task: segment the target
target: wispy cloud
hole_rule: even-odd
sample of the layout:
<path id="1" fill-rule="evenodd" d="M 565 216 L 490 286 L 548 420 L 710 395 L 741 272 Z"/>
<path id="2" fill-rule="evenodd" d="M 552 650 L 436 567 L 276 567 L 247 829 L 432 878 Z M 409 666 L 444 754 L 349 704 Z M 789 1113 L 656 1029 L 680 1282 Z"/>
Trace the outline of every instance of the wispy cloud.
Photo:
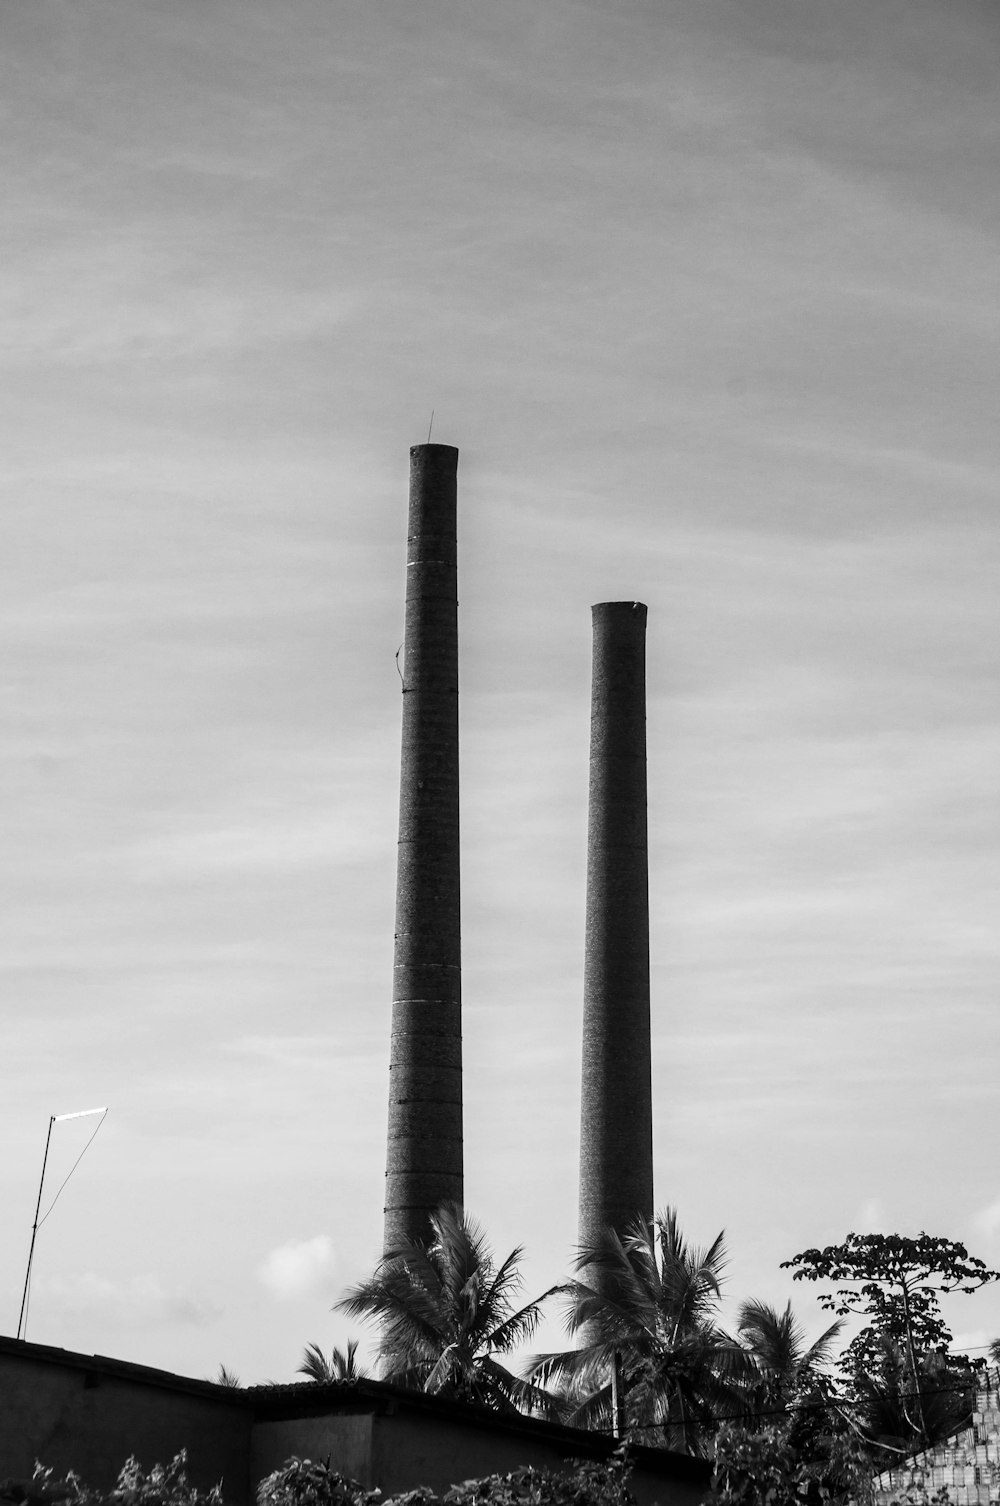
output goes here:
<path id="1" fill-rule="evenodd" d="M 992 1240 L 1000 1234 L 1000 1197 L 979 1210 L 973 1217 L 973 1224 L 982 1234 Z"/>
<path id="2" fill-rule="evenodd" d="M 307 1240 L 287 1243 L 273 1249 L 258 1268 L 256 1274 L 261 1284 L 279 1301 L 290 1301 L 314 1295 L 327 1291 L 335 1266 L 335 1254 L 330 1236 L 320 1235 Z"/>
<path id="3" fill-rule="evenodd" d="M 298 811 L 276 811 L 267 818 L 248 812 L 246 824 L 195 831 L 179 832 L 150 840 L 136 856 L 137 864 L 161 877 L 172 871 L 189 871 L 205 875 L 217 870 L 265 871 L 272 873 L 311 868 L 332 868 L 362 860 L 384 844 L 383 834 L 377 827 L 374 833 L 369 813 L 346 806 L 337 812 L 307 816 Z"/>
<path id="4" fill-rule="evenodd" d="M 327 1035 L 266 1035 L 242 1036 L 228 1043 L 226 1049 L 233 1053 L 286 1069 L 328 1071 L 332 1062 L 343 1060 L 345 1056 L 366 1057 L 374 1061 L 380 1071 L 384 1068 L 383 1032 L 375 1026 L 356 1035 L 347 1036 L 342 1028 Z"/>
<path id="5" fill-rule="evenodd" d="M 995 31 L 983 5 L 677 1 L 623 8 L 606 0 L 370 6 L 358 0 L 209 0 L 197 9 L 93 0 L 6 8 L 0 91 L 10 107 L 0 150 L 10 231 L 0 273 L 8 429 L 0 473 L 4 870 L 0 879 L 13 1075 L 0 1115 L 11 1144 L 59 1101 L 115 1104 L 121 1179 L 135 1208 L 135 1267 L 183 1271 L 192 1226 L 216 1231 L 198 1255 L 227 1304 L 226 1356 L 245 1377 L 286 1363 L 288 1302 L 369 1267 L 379 1247 L 396 831 L 406 446 L 427 434 L 461 445 L 463 917 L 468 1194 L 503 1249 L 524 1238 L 552 1281 L 573 1241 L 586 831 L 590 601 L 649 601 L 650 830 L 658 1179 L 692 1231 L 734 1230 L 734 1282 L 784 1300 L 776 1260 L 865 1224 L 954 1229 L 980 1204 L 979 1240 L 1000 1241 L 988 1156 L 997 1041 L 996 598 Z M 82 1278 L 60 1296 L 101 1326 L 160 1323 L 137 1357 L 215 1367 L 191 1334 L 206 1305 L 154 1278 Z M 5 1206 L 31 1208 L 35 1137 L 2 1171 Z M 320 1198 L 337 1237 L 293 1238 Z M 108 1236 L 96 1178 L 86 1244 Z M 277 1236 L 244 1254 L 264 1202 Z"/>
<path id="6" fill-rule="evenodd" d="M 219 1318 L 224 1310 L 219 1304 L 178 1288 L 166 1286 L 156 1274 L 146 1273 L 115 1280 L 91 1272 L 72 1276 L 41 1278 L 33 1284 L 33 1297 L 36 1311 L 42 1308 L 75 1320 L 94 1320 L 129 1329 L 155 1328 L 170 1324 L 204 1327 Z"/>
<path id="7" fill-rule="evenodd" d="M 856 1232 L 863 1233 L 889 1233 L 888 1217 L 884 1202 L 879 1197 L 869 1197 L 863 1201 L 856 1212 L 853 1227 Z"/>
<path id="8" fill-rule="evenodd" d="M 80 366 L 92 363 L 140 362 L 230 355 L 278 342 L 300 341 L 334 329 L 362 309 L 360 293 L 332 288 L 288 289 L 254 277 L 234 278 L 232 263 L 203 268 L 186 264 L 164 248 L 175 238 L 176 229 L 152 220 L 106 242 L 84 223 L 74 227 L 65 250 L 9 270 L 0 277 L 0 313 L 10 334 L 3 357 L 6 364 L 32 359 Z"/>

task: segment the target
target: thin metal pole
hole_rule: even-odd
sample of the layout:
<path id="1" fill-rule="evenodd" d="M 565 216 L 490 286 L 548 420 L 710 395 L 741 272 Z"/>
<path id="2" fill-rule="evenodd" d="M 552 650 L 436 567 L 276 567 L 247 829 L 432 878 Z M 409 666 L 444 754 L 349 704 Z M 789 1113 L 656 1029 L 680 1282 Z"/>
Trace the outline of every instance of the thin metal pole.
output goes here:
<path id="1" fill-rule="evenodd" d="M 25 1318 L 33 1256 L 39 1221 L 40 1208 L 52 1130 L 57 1116 L 50 1116 L 45 1146 L 45 1150 L 32 1233 L 17 1333 L 18 1341 L 22 1336 L 22 1325 L 26 1327 Z"/>

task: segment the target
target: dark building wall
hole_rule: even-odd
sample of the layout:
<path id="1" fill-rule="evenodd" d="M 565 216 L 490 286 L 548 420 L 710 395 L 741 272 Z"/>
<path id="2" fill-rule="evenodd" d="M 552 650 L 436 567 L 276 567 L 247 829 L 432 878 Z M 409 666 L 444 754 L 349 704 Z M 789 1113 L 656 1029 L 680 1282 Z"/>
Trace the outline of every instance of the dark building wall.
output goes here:
<path id="1" fill-rule="evenodd" d="M 378 1382 L 365 1381 L 324 1387 L 292 1386 L 250 1393 L 259 1411 L 254 1435 L 268 1440 L 262 1448 L 255 1440 L 254 1482 L 292 1454 L 316 1459 L 330 1456 L 333 1466 L 387 1497 L 423 1486 L 441 1494 L 462 1481 L 526 1468 L 559 1470 L 582 1458 L 608 1459 L 616 1446 L 613 1438 L 536 1420 L 501 1416 L 479 1407 Z M 708 1492 L 712 1468 L 707 1462 L 639 1445 L 631 1451 L 633 1470 L 628 1486 L 641 1506 L 698 1506 Z"/>
<path id="2" fill-rule="evenodd" d="M 457 570 L 457 449 L 428 443 L 411 449 L 398 859 L 385 1211 L 385 1249 L 426 1234 L 428 1215 L 444 1200 L 463 1200 L 459 802 Z"/>
<path id="3" fill-rule="evenodd" d="M 293 1457 L 318 1461 L 329 1459 L 333 1468 L 369 1489 L 377 1484 L 373 1468 L 373 1432 L 375 1421 L 374 1412 L 340 1412 L 329 1409 L 322 1414 L 272 1419 L 263 1418 L 254 1423 L 251 1443 L 250 1466 L 251 1489 L 255 1493 L 260 1481 Z"/>
<path id="4" fill-rule="evenodd" d="M 222 1480 L 227 1504 L 243 1506 L 248 1498 L 251 1416 L 240 1396 L 219 1387 L 120 1362 L 0 1339 L 0 1477 L 30 1478 L 36 1458 L 62 1475 L 71 1468 L 93 1487 L 109 1487 L 131 1454 L 146 1468 L 169 1461 L 183 1448 L 188 1451 L 188 1475 L 205 1490 Z"/>
<path id="5" fill-rule="evenodd" d="M 579 1231 L 581 1244 L 594 1244 L 607 1224 L 621 1231 L 638 1213 L 650 1218 L 653 1208 L 648 894 L 645 664 L 646 606 L 637 602 L 608 602 L 594 605 L 584 1003 Z"/>
<path id="6" fill-rule="evenodd" d="M 427 1418 L 403 1412 L 395 1416 L 376 1418 L 373 1454 L 373 1478 L 385 1494 L 410 1488 L 419 1481 L 440 1494 L 462 1480 L 493 1473 L 503 1473 L 528 1465 L 540 1468 L 558 1467 L 562 1460 L 547 1445 L 465 1422 L 459 1425 L 436 1419 L 429 1424 Z"/>
<path id="7" fill-rule="evenodd" d="M 571 1442 L 531 1435 L 531 1428 L 503 1430 L 485 1420 L 478 1426 L 469 1421 L 432 1420 L 403 1410 L 396 1416 L 375 1418 L 373 1457 L 373 1479 L 386 1495 L 425 1484 L 441 1495 L 452 1485 L 489 1474 L 502 1474 L 529 1466 L 536 1469 L 559 1470 L 582 1453 L 580 1434 Z M 628 1487 L 640 1506 L 698 1506 L 706 1495 L 711 1471 L 704 1465 L 683 1472 L 688 1460 L 675 1461 L 673 1472 L 655 1470 L 642 1462 L 635 1462 Z"/>
<path id="8" fill-rule="evenodd" d="M 557 1469 L 576 1457 L 608 1458 L 615 1442 L 603 1436 L 522 1418 L 503 1419 L 478 1408 L 376 1382 L 230 1389 L 99 1356 L 89 1356 L 0 1338 L 0 1479 L 29 1480 L 36 1459 L 62 1474 L 73 1468 L 87 1484 L 108 1488 L 131 1453 L 147 1469 L 187 1450 L 189 1478 L 203 1490 L 222 1481 L 225 1506 L 249 1506 L 260 1480 L 292 1457 L 328 1461 L 335 1470 L 387 1495 L 426 1485 L 439 1492 L 464 1480 L 521 1468 Z M 635 1449 L 630 1488 L 641 1506 L 696 1506 L 706 1495 L 711 1472 L 706 1462 L 643 1447 Z"/>

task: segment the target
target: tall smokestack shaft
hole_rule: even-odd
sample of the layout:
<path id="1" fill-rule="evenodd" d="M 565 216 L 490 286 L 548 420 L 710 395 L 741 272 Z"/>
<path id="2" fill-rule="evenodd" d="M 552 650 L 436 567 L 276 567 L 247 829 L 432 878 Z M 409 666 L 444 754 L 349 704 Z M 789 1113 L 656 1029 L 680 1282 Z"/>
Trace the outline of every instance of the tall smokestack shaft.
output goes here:
<path id="1" fill-rule="evenodd" d="M 645 639 L 647 608 L 639 602 L 607 602 L 594 606 L 584 1007 L 579 1235 L 581 1245 L 594 1245 L 608 1224 L 621 1233 L 638 1214 L 650 1219 L 653 1209 L 645 699 Z"/>
<path id="2" fill-rule="evenodd" d="M 399 828 L 384 1238 L 386 1252 L 405 1240 L 426 1237 L 429 1216 L 443 1200 L 463 1200 L 459 810 L 457 577 L 456 507 L 458 449 L 431 443 L 411 447 Z"/>

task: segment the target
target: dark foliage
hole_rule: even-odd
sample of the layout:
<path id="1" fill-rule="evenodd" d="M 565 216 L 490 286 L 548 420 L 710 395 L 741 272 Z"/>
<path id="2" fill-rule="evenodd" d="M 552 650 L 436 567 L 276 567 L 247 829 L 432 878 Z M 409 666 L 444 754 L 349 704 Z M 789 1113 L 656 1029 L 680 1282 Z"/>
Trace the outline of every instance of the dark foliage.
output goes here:
<path id="1" fill-rule="evenodd" d="M 933 1445 L 961 1426 L 969 1414 L 972 1374 L 981 1364 L 947 1352 L 953 1336 L 940 1311 L 939 1295 L 950 1292 L 972 1293 L 1000 1275 L 970 1254 L 962 1243 L 923 1233 L 916 1238 L 893 1235 L 850 1233 L 841 1245 L 805 1250 L 782 1265 L 793 1270 L 793 1279 L 830 1283 L 832 1288 L 819 1294 L 821 1305 L 840 1316 L 859 1315 L 870 1319 L 844 1352 L 839 1364 L 853 1396 L 863 1403 L 863 1416 L 871 1438 L 896 1451 Z"/>
<path id="2" fill-rule="evenodd" d="M 635 1506 L 627 1485 L 629 1468 L 626 1456 L 620 1452 L 607 1461 L 572 1460 L 565 1470 L 537 1470 L 529 1467 L 455 1484 L 441 1496 L 424 1486 L 383 1499 L 378 1491 L 367 1492 L 362 1486 L 331 1469 L 329 1464 L 292 1459 L 262 1482 L 258 1490 L 257 1506 Z"/>
<path id="3" fill-rule="evenodd" d="M 564 1470 L 519 1469 L 509 1473 L 461 1482 L 440 1495 L 423 1486 L 386 1498 L 335 1471 L 328 1463 L 292 1458 L 261 1482 L 257 1496 L 258 1506 L 635 1506 L 628 1488 L 629 1465 L 625 1456 L 620 1452 L 607 1461 L 570 1460 Z M 167 1466 L 155 1465 L 146 1475 L 133 1458 L 126 1463 L 115 1486 L 107 1493 L 89 1488 L 73 1472 L 56 1479 L 52 1470 L 37 1466 L 31 1482 L 0 1481 L 0 1501 L 6 1506 L 150 1506 L 223 1506 L 220 1486 L 200 1493 L 187 1479 L 183 1452 Z"/>
<path id="4" fill-rule="evenodd" d="M 632 1440 L 699 1455 L 709 1452 L 716 1418 L 740 1408 L 740 1383 L 757 1372 L 747 1351 L 717 1325 L 722 1270 L 727 1262 L 722 1233 L 704 1250 L 689 1246 L 680 1229 L 675 1211 L 669 1209 L 649 1222 L 639 1217 L 623 1238 L 610 1228 L 598 1244 L 579 1249 L 576 1265 L 584 1278 L 568 1282 L 562 1289 L 568 1300 L 567 1325 L 570 1335 L 584 1337 L 583 1347 L 536 1358 L 529 1373 L 540 1384 L 554 1386 L 563 1403 L 563 1416 L 570 1424 L 610 1429 L 615 1423 L 615 1373 L 618 1381 L 618 1426 Z"/>
<path id="5" fill-rule="evenodd" d="M 970 1255 L 963 1244 L 923 1233 L 915 1239 L 899 1235 L 859 1234 L 851 1232 L 840 1245 L 807 1250 L 782 1263 L 782 1268 L 793 1269 L 793 1279 L 833 1283 L 833 1289 L 819 1294 L 820 1305 L 842 1317 L 853 1314 L 868 1317 L 871 1321 L 846 1350 L 844 1366 L 848 1372 L 869 1368 L 887 1339 L 904 1345 L 908 1353 L 927 1355 L 947 1347 L 953 1337 L 940 1312 L 939 1294 L 958 1291 L 970 1294 L 986 1283 L 1000 1278 L 1000 1274 Z"/>
<path id="6" fill-rule="evenodd" d="M 88 1486 L 72 1471 L 63 1477 L 55 1477 L 52 1469 L 37 1463 L 30 1482 L 0 1481 L 0 1503 L 9 1503 L 13 1506 L 41 1506 L 45 1503 L 64 1503 L 68 1506 L 222 1506 L 221 1485 L 216 1485 L 206 1492 L 199 1489 L 188 1480 L 186 1471 L 187 1455 L 183 1450 L 167 1465 L 156 1464 L 146 1473 L 134 1457 L 128 1459 L 120 1472 L 115 1485 L 106 1491 Z"/>
<path id="7" fill-rule="evenodd" d="M 368 1372 L 357 1360 L 358 1340 L 348 1340 L 345 1349 L 334 1346 L 328 1358 L 317 1344 L 308 1344 L 303 1353 L 303 1359 L 297 1372 L 318 1383 L 329 1383 L 339 1381 L 349 1382 L 368 1378 Z"/>
<path id="8" fill-rule="evenodd" d="M 849 1503 L 853 1506 L 869 1506 L 873 1499 L 871 1462 L 866 1447 L 835 1413 L 815 1412 L 787 1413 L 763 1426 L 747 1427 L 730 1423 L 724 1424 L 716 1435 L 713 1486 L 705 1506 L 821 1506 L 825 1503 Z"/>
<path id="9" fill-rule="evenodd" d="M 382 1377 L 403 1385 L 482 1404 L 504 1411 L 532 1411 L 545 1401 L 540 1391 L 501 1365 L 495 1356 L 508 1354 L 530 1338 L 538 1322 L 542 1303 L 549 1293 L 518 1309 L 513 1300 L 520 1287 L 519 1262 L 523 1252 L 517 1247 L 498 1265 L 481 1228 L 458 1204 L 445 1203 L 432 1215 L 430 1239 L 408 1243 L 385 1256 L 370 1279 L 353 1289 L 335 1306 L 354 1317 L 373 1320 L 379 1327 Z"/>

